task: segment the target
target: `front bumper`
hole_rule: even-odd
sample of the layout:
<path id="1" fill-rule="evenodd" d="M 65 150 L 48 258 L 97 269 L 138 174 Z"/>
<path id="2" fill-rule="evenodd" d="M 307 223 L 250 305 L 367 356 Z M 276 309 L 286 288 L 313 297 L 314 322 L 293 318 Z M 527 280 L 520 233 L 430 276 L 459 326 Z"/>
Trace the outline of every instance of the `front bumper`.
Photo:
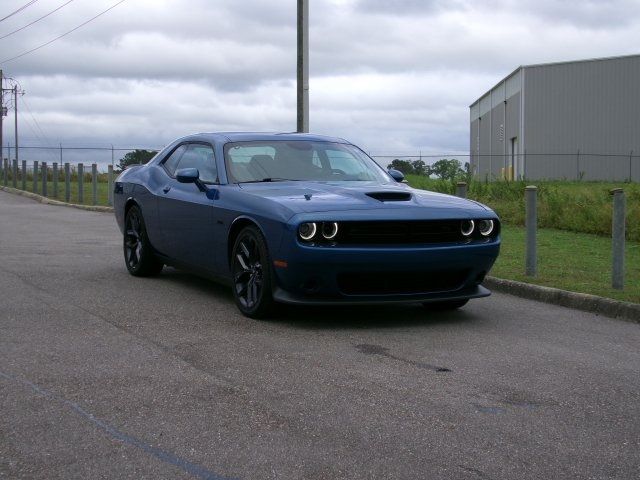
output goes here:
<path id="1" fill-rule="evenodd" d="M 488 296 L 490 292 L 480 285 L 492 266 L 499 252 L 500 240 L 496 239 L 491 241 L 456 244 L 344 247 L 303 245 L 294 240 L 283 244 L 274 257 L 274 299 L 280 302 L 298 304 L 370 304 L 424 302 L 470 299 Z"/>

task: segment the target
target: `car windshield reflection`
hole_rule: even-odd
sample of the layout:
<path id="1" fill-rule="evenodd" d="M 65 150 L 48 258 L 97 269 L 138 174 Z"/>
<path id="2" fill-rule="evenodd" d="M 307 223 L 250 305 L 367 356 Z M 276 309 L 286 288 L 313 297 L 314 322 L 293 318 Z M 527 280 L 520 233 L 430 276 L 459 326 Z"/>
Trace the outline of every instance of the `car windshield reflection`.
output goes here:
<path id="1" fill-rule="evenodd" d="M 225 162 L 230 183 L 243 183 L 289 181 L 367 181 L 388 182 L 389 178 L 380 166 L 360 150 L 351 145 L 331 142 L 297 141 L 271 141 L 232 142 L 225 146 Z"/>

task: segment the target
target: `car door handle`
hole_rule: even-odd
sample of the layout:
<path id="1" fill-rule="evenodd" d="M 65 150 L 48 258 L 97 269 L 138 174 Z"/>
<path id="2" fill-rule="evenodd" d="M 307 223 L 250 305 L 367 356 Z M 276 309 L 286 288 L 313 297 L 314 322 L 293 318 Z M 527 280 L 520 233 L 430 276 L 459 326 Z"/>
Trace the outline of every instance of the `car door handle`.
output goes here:
<path id="1" fill-rule="evenodd" d="M 168 185 L 163 188 L 163 192 L 166 194 L 167 193 L 171 190 L 171 186 L 168 186 Z"/>

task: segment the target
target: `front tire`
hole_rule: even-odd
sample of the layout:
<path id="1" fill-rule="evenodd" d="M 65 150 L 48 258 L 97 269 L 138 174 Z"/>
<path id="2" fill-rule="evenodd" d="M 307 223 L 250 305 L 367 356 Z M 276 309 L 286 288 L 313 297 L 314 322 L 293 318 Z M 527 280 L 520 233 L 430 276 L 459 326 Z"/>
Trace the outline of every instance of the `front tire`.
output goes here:
<path id="1" fill-rule="evenodd" d="M 272 278 L 271 263 L 265 239 L 256 226 L 246 226 L 239 234 L 235 240 L 230 260 L 233 279 L 233 291 L 235 302 L 239 310 L 246 316 L 252 318 L 264 318 L 274 310 L 274 302 L 272 294 Z"/>
<path id="2" fill-rule="evenodd" d="M 143 277 L 156 275 L 160 273 L 163 267 L 163 263 L 158 260 L 149 241 L 143 217 L 140 208 L 134 204 L 127 212 L 125 219 L 125 231 L 123 241 L 123 247 L 126 267 L 131 275 Z"/>

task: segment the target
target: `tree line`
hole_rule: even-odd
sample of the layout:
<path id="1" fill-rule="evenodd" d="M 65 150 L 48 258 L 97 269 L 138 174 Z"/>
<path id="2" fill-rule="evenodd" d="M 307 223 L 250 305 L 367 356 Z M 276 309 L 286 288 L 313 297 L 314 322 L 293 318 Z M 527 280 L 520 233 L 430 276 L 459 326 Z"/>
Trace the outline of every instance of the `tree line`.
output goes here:
<path id="1" fill-rule="evenodd" d="M 441 159 L 428 166 L 423 160 L 416 160 L 412 161 L 399 159 L 394 159 L 388 167 L 401 171 L 404 175 L 411 174 L 429 176 L 433 176 L 445 180 L 461 180 L 469 178 L 471 174 L 469 161 L 463 164 L 458 159 Z"/>

